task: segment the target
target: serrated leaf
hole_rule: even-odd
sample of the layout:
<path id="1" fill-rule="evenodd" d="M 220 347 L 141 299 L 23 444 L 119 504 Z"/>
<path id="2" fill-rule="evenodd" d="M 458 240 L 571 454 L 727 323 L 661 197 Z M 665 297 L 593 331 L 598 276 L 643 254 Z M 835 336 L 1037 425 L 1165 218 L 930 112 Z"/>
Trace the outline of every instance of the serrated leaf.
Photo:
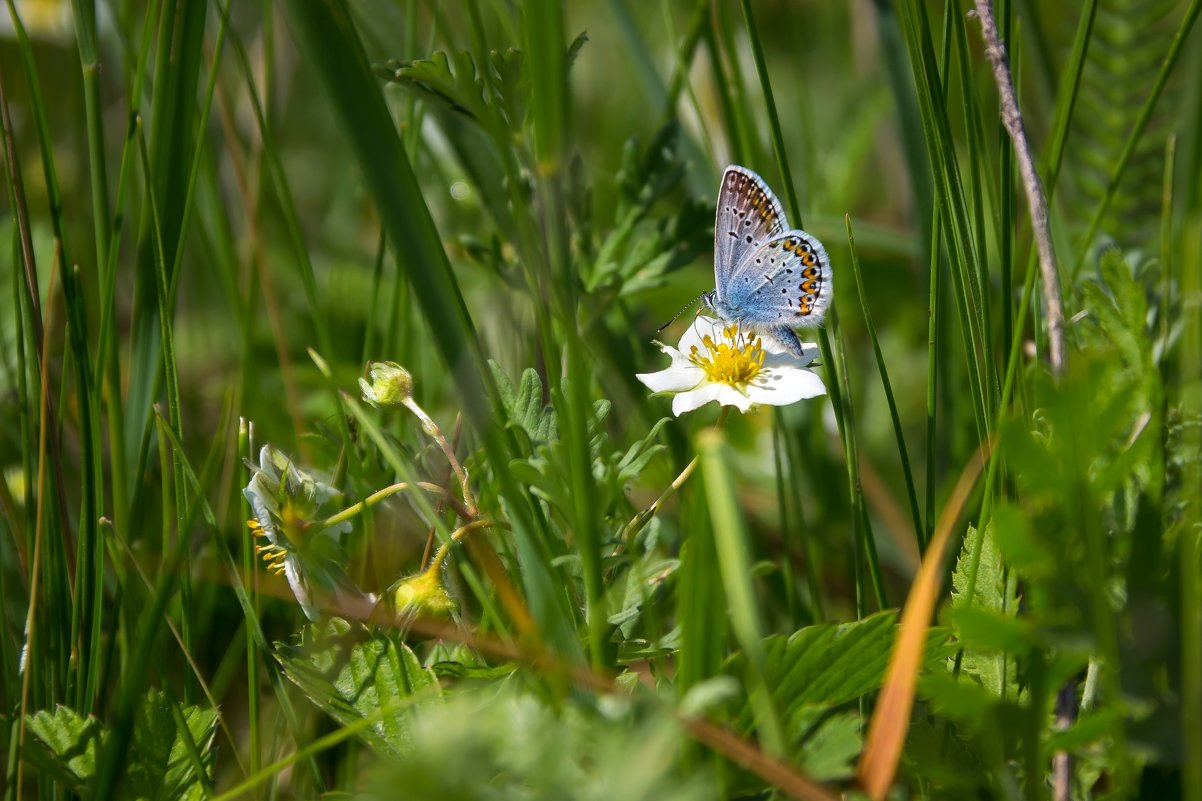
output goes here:
<path id="1" fill-rule="evenodd" d="M 324 624 L 305 627 L 300 645 L 277 644 L 276 655 L 286 674 L 319 708 L 344 725 L 359 721 L 408 697 L 426 695 L 432 698 L 439 694 L 439 684 L 434 672 L 425 668 L 405 644 L 381 632 L 372 633 L 336 618 Z M 400 755 L 408 744 L 414 708 L 405 706 L 361 731 L 360 737 L 379 754 Z"/>
<path id="2" fill-rule="evenodd" d="M 859 713 L 852 711 L 820 718 L 814 726 L 807 726 L 808 731 L 803 739 L 798 761 L 807 776 L 813 780 L 826 782 L 848 779 L 854 771 L 854 761 L 862 749 L 863 741 L 863 721 Z"/>
<path id="3" fill-rule="evenodd" d="M 979 641 L 973 637 L 988 635 L 991 620 L 1016 617 L 1018 606 L 1013 580 L 1007 579 L 1000 551 L 996 548 L 992 521 L 984 529 L 983 535 L 973 526 L 968 527 L 952 579 L 952 612 L 973 608 L 986 612 L 986 620 L 971 612 L 961 612 L 952 620 L 966 625 L 964 632 L 957 629 L 957 636 L 969 642 L 961 661 L 962 670 L 972 676 L 996 697 L 1013 697 L 1018 693 L 1017 674 L 1013 656 L 989 643 Z M 979 552 L 975 578 L 972 574 L 972 556 L 979 543 Z M 974 587 L 969 602 L 969 583 Z M 1024 638 L 1015 636 L 1015 641 L 1022 642 Z"/>
<path id="4" fill-rule="evenodd" d="M 524 84 L 524 60 L 522 52 L 515 48 L 509 48 L 504 51 L 490 51 L 489 60 L 493 73 L 493 82 L 495 91 L 510 128 L 517 129 L 522 125 L 525 114 L 526 88 Z"/>
<path id="5" fill-rule="evenodd" d="M 118 797 L 130 799 L 167 799 L 175 801 L 196 797 L 203 789 L 184 740 L 185 733 L 178 729 L 166 697 L 161 691 L 151 690 L 143 701 L 134 725 L 133 737 Z M 90 716 L 85 719 L 66 707 L 59 707 L 53 712 L 41 711 L 27 717 L 27 731 L 31 736 L 27 742 L 26 757 L 39 770 L 77 792 L 83 792 L 94 773 L 96 754 L 107 738 L 98 720 Z M 203 760 L 208 764 L 217 718 L 216 710 L 188 706 L 181 710 L 189 737 Z"/>
<path id="6" fill-rule="evenodd" d="M 527 368 L 523 371 L 519 386 L 516 390 L 508 377 L 494 361 L 490 360 L 489 364 L 499 388 L 499 393 L 510 422 L 526 434 L 532 446 L 536 446 L 553 441 L 558 438 L 557 417 L 552 406 L 544 404 L 542 382 L 534 368 Z"/>
<path id="7" fill-rule="evenodd" d="M 140 799 L 181 799 L 195 794 L 201 786 L 183 737 L 190 737 L 198 753 L 203 756 L 209 752 L 215 729 L 216 711 L 189 707 L 181 710 L 188 729 L 187 733 L 179 731 L 165 694 L 152 690 L 143 702 L 134 729 L 132 749 L 133 758 L 127 763 L 124 789 L 128 790 L 130 797 Z"/>
<path id="8" fill-rule="evenodd" d="M 517 663 L 506 663 L 494 666 L 479 664 L 469 664 L 453 661 L 439 661 L 429 667 L 438 678 L 471 679 L 502 679 L 514 673 L 518 668 Z"/>
<path id="9" fill-rule="evenodd" d="M 821 624 L 803 628 L 787 638 L 778 635 L 765 638 L 764 645 L 773 698 L 779 709 L 785 711 L 787 731 L 796 732 L 802 729 L 814 706 L 832 706 L 851 700 L 880 688 L 896 634 L 897 610 L 885 610 L 858 621 L 842 624 Z M 949 643 L 950 635 L 947 629 L 934 628 L 929 632 L 923 664 L 942 663 L 956 649 Z"/>
<path id="10" fill-rule="evenodd" d="M 405 63 L 390 63 L 377 72 L 383 77 L 419 96 L 482 122 L 487 121 L 490 110 L 485 100 L 483 82 L 478 75 L 474 61 L 470 53 L 461 51 L 451 55 L 443 51 L 437 51 L 428 59 L 421 59 Z"/>
<path id="11" fill-rule="evenodd" d="M 96 754 L 103 738 L 99 721 L 92 717 L 82 718 L 69 708 L 59 706 L 53 712 L 42 710 L 26 717 L 27 738 L 25 758 L 40 771 L 77 792 L 82 790 L 95 771 Z"/>

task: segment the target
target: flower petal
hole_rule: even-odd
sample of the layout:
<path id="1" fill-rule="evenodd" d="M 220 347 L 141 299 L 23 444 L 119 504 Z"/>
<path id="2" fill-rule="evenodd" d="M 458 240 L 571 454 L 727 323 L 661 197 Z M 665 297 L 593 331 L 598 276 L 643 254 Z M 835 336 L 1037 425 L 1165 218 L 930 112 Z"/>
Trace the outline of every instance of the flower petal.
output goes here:
<path id="1" fill-rule="evenodd" d="M 826 393 L 826 388 L 821 378 L 811 370 L 799 368 L 778 368 L 771 370 L 765 370 L 747 390 L 747 394 L 751 402 L 768 405 L 787 405 L 803 399 L 815 397 Z"/>
<path id="2" fill-rule="evenodd" d="M 678 366 L 674 365 L 664 370 L 653 373 L 635 374 L 638 379 L 654 392 L 678 392 L 693 389 L 704 379 L 705 373 L 701 368 L 694 365 Z"/>
<path id="3" fill-rule="evenodd" d="M 285 573 L 289 584 L 306 617 L 313 622 L 317 622 L 319 618 L 319 613 L 310 596 L 308 583 L 301 567 L 299 559 L 294 554 L 288 554 L 285 559 Z"/>
<path id="4" fill-rule="evenodd" d="M 802 356 L 798 357 L 785 349 L 776 339 L 765 336 L 762 341 L 766 357 L 764 363 L 765 368 L 784 366 L 805 367 L 817 359 L 820 355 L 820 349 L 816 343 L 801 343 Z"/>
<path id="5" fill-rule="evenodd" d="M 677 394 L 673 399 L 672 410 L 674 415 L 678 417 L 685 413 L 692 411 L 710 402 L 718 400 L 722 390 L 727 385 L 710 383 L 704 383 L 694 389 Z"/>
<path id="6" fill-rule="evenodd" d="M 698 315 L 683 334 L 678 345 L 679 351 L 687 357 L 694 347 L 704 352 L 705 348 L 703 340 L 707 335 L 715 341 L 723 339 L 723 329 L 727 326 L 724 322 L 706 316 Z"/>
<path id="7" fill-rule="evenodd" d="M 273 497 L 265 491 L 261 484 L 263 479 L 262 474 L 256 474 L 243 491 L 244 496 L 248 502 L 264 533 L 272 544 L 279 544 L 272 511 L 278 512 L 278 507 Z"/>

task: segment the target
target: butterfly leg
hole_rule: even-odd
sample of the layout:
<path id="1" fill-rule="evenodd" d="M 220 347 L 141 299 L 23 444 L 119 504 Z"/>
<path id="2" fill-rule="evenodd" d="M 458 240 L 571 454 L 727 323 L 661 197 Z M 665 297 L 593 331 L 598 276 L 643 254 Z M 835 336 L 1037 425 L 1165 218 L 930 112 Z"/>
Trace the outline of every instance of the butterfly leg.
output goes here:
<path id="1" fill-rule="evenodd" d="M 801 343 L 796 334 L 791 328 L 781 326 L 770 329 L 770 334 L 780 342 L 793 355 L 799 357 L 803 357 L 803 349 Z"/>

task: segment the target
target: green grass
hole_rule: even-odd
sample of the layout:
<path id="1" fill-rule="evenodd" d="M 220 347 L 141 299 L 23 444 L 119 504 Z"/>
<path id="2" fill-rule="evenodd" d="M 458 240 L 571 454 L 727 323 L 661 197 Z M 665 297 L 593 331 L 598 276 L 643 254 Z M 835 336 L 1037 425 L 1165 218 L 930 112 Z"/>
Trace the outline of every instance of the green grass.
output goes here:
<path id="1" fill-rule="evenodd" d="M 1026 196 L 971 3 L 784 4 L 483 2 L 73 3 L 63 30 L 18 1 L 0 47 L 4 253 L 0 263 L 0 742 L 4 799 L 37 798 L 678 798 L 863 797 L 856 766 L 903 798 L 1202 798 L 1202 564 L 1202 355 L 1198 1 L 994 5 L 1050 213 L 1067 326 L 1066 370 L 1055 377 Z M 781 198 L 789 223 L 821 238 L 831 256 L 835 299 L 815 340 L 826 396 L 745 414 L 707 406 L 678 418 L 635 377 L 663 368 L 692 311 L 657 335 L 659 325 L 713 283 L 711 246 L 718 179 L 728 162 L 756 169 Z M 252 536 L 256 507 L 243 495 L 267 443 L 288 458 L 255 486 L 279 486 L 277 530 Z M 357 384 L 373 361 L 399 362 L 413 378 L 403 406 L 365 404 Z M 929 630 L 897 635 L 896 609 L 935 596 Z M 938 523 L 957 555 L 918 571 Z M 984 442 L 989 456 L 978 477 L 955 489 Z M 447 568 L 422 574 L 433 547 L 447 548 Z M 322 617 L 306 621 L 294 584 Z"/>

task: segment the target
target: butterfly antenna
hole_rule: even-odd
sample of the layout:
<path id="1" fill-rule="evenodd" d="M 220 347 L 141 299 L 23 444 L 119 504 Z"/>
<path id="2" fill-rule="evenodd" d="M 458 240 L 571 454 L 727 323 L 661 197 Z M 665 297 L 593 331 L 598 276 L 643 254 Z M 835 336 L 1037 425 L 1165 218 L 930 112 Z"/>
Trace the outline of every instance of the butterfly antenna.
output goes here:
<path id="1" fill-rule="evenodd" d="M 703 293 L 684 307 L 666 323 L 658 329 L 656 333 L 660 333 L 668 327 L 687 311 L 693 307 L 704 298 L 706 293 Z"/>

